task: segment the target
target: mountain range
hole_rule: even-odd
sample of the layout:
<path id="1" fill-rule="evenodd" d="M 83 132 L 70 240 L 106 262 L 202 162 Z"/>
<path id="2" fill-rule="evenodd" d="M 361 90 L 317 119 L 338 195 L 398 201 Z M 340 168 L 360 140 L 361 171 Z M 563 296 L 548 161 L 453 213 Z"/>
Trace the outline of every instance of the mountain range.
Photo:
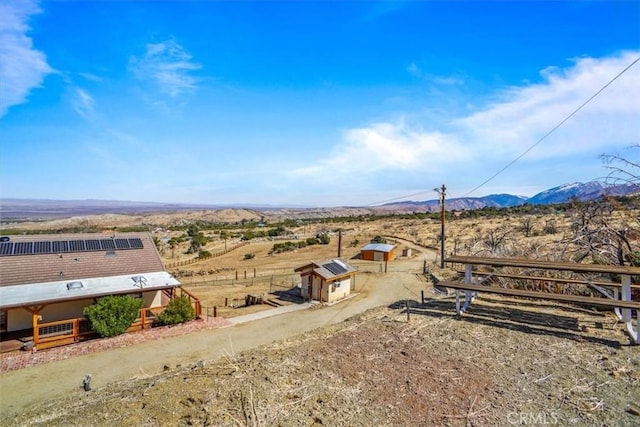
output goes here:
<path id="1" fill-rule="evenodd" d="M 0 200 L 0 220 L 17 219 L 43 219 L 64 218 L 73 216 L 107 214 L 130 214 L 137 215 L 151 213 L 225 209 L 245 210 L 258 217 L 263 213 L 291 218 L 314 218 L 338 216 L 361 215 L 381 213 L 408 213 L 416 211 L 438 211 L 440 207 L 438 199 L 422 201 L 400 201 L 379 206 L 357 207 L 313 208 L 260 205 L 182 204 L 173 204 L 149 202 L 103 200 L 61 200 L 8 198 Z M 594 200 L 604 195 L 619 196 L 640 194 L 640 184 L 606 185 L 597 181 L 583 183 L 574 183 L 562 185 L 539 193 L 529 198 L 510 194 L 496 194 L 480 197 L 451 198 L 446 200 L 446 210 L 472 210 L 487 207 L 504 208 L 526 204 L 537 205 L 564 203 L 574 199 L 585 201 Z"/>
<path id="2" fill-rule="evenodd" d="M 564 203 L 574 199 L 581 201 L 591 201 L 606 195 L 611 196 L 622 196 L 640 193 L 640 184 L 630 184 L 608 185 L 597 180 L 585 183 L 578 182 L 566 184 L 543 191 L 531 197 L 527 197 L 508 194 L 496 194 L 480 197 L 451 198 L 446 200 L 446 210 L 469 210 L 487 207 L 505 208 L 527 204 L 534 205 L 542 205 Z M 381 207 L 391 210 L 406 209 L 412 207 L 416 210 L 439 210 L 440 203 L 438 199 L 424 201 L 403 201 L 386 204 Z"/>

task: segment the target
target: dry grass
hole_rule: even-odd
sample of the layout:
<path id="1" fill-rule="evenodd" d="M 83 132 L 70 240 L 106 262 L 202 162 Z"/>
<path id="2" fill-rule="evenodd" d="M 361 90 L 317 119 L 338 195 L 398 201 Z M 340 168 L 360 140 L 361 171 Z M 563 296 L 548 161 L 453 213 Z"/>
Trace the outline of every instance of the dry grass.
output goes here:
<path id="1" fill-rule="evenodd" d="M 200 362 L 187 367 L 174 367 L 162 374 L 107 386 L 90 393 L 75 393 L 71 396 L 42 404 L 10 420 L 3 420 L 2 425 L 33 425 L 39 423 L 50 425 L 216 425 L 225 426 L 314 425 L 359 426 L 382 425 L 449 425 L 453 426 L 538 425 L 637 425 L 638 418 L 627 411 L 640 397 L 640 358 L 634 348 L 619 345 L 624 339 L 610 314 L 583 312 L 567 315 L 567 311 L 534 303 L 511 302 L 517 307 L 510 314 L 498 315 L 506 306 L 500 297 L 479 301 L 462 320 L 457 320 L 451 311 L 451 300 L 431 299 L 423 305 L 414 302 L 409 324 L 401 309 L 378 308 L 336 325 L 326 327 L 309 334 L 244 353 L 228 352 L 222 359 Z M 493 312 L 497 320 L 486 321 L 487 312 Z"/>

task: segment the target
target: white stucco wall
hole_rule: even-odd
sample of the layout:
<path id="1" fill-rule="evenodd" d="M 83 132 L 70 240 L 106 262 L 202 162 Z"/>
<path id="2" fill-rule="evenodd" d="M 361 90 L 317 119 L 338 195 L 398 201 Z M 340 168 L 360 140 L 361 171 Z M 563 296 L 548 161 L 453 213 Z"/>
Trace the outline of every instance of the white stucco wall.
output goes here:
<path id="1" fill-rule="evenodd" d="M 63 303 L 53 304 L 45 306 L 40 312 L 41 319 L 38 323 L 45 323 L 68 319 L 84 317 L 83 312 L 84 307 L 93 304 L 94 299 L 84 299 L 82 300 L 74 301 Z M 7 331 L 12 331 L 32 328 L 32 313 L 22 308 L 17 308 L 8 310 L 7 321 Z"/>
<path id="2" fill-rule="evenodd" d="M 38 323 L 46 323 L 69 319 L 85 317 L 83 313 L 84 308 L 94 303 L 94 298 L 80 300 L 61 303 L 51 304 L 44 307 L 40 312 L 41 319 Z M 16 308 L 7 310 L 7 332 L 32 328 L 32 313 L 22 308 Z M 142 294 L 144 307 L 156 307 L 161 305 L 161 291 L 153 291 Z"/>
<path id="3" fill-rule="evenodd" d="M 351 278 L 346 278 L 338 281 L 339 285 L 334 288 L 333 282 L 327 282 L 326 286 L 325 295 L 323 298 L 324 301 L 332 302 L 344 298 L 350 294 L 351 286 Z"/>

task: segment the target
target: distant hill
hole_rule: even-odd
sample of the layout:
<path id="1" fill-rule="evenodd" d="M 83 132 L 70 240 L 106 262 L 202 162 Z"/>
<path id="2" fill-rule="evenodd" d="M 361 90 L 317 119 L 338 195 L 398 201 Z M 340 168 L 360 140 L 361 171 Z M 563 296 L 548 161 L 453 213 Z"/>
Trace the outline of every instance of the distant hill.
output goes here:
<path id="1" fill-rule="evenodd" d="M 440 209 L 439 200 L 415 201 L 400 201 L 379 206 L 359 207 L 336 207 L 318 208 L 241 204 L 236 205 L 188 204 L 101 200 L 0 199 L 0 218 L 3 222 L 31 220 L 46 220 L 109 214 L 139 215 L 179 213 L 199 211 L 203 219 L 222 222 L 259 219 L 263 216 L 274 219 L 293 218 L 301 219 L 393 213 L 409 213 L 417 211 L 436 211 Z M 497 194 L 480 197 L 452 198 L 446 201 L 446 210 L 470 210 L 488 207 L 504 208 L 528 204 L 552 204 L 569 202 L 573 197 L 583 201 L 594 200 L 604 195 L 621 196 L 631 194 L 640 194 L 640 185 L 625 185 L 607 186 L 599 182 L 566 184 L 544 191 L 530 198 L 507 194 Z"/>
<path id="2" fill-rule="evenodd" d="M 29 199 L 8 198 L 0 200 L 0 219 L 17 219 L 21 218 L 48 219 L 64 218 L 72 216 L 114 214 L 142 215 L 152 213 L 204 210 L 243 209 L 265 211 L 283 208 L 278 206 L 243 204 L 234 205 L 212 204 L 190 204 L 129 201 L 103 200 L 96 199 L 76 200 Z"/>
<path id="3" fill-rule="evenodd" d="M 640 193 L 640 184 L 624 184 L 610 186 L 598 181 L 592 181 L 585 183 L 576 183 L 566 184 L 543 191 L 529 198 L 507 194 L 497 194 L 476 198 L 472 197 L 447 199 L 446 206 L 448 210 L 469 210 L 490 207 L 504 208 L 527 204 L 539 205 L 565 203 L 573 199 L 584 201 L 596 200 L 604 195 L 619 196 Z M 439 206 L 439 199 L 424 201 L 402 201 L 383 205 L 383 209 L 390 210 L 414 208 L 414 210 L 437 210 Z"/>
<path id="4" fill-rule="evenodd" d="M 532 197 L 527 199 L 526 203 L 535 205 L 546 204 L 564 203 L 569 201 L 574 198 L 583 201 L 596 200 L 604 195 L 619 196 L 636 193 L 640 191 L 640 185 L 627 184 L 608 186 L 601 182 L 594 181 L 585 183 L 574 183 L 562 185 L 539 193 Z"/>
<path id="5" fill-rule="evenodd" d="M 446 206 L 448 210 L 464 210 L 479 209 L 485 207 L 508 207 L 517 206 L 525 203 L 528 198 L 521 196 L 517 196 L 506 194 L 498 194 L 475 198 L 474 197 L 446 199 Z M 418 210 L 435 210 L 439 209 L 439 200 L 429 200 L 427 201 L 410 201 L 396 202 L 383 205 L 382 208 L 389 210 L 391 209 Z"/>

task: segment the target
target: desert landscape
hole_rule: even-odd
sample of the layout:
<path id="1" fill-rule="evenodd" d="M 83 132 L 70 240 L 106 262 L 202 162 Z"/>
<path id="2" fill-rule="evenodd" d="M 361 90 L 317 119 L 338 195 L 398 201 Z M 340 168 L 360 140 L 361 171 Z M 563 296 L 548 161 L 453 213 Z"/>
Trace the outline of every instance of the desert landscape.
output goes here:
<path id="1" fill-rule="evenodd" d="M 354 295 L 345 301 L 221 328 L 209 328 L 179 336 L 171 336 L 2 374 L 2 425 L 362 425 L 637 425 L 640 419 L 640 355 L 612 312 L 545 301 L 482 296 L 461 319 L 456 318 L 453 297 L 434 290 L 433 281 L 457 277 L 453 267 L 439 268 L 440 221 L 437 215 L 423 214 L 324 216 L 318 218 L 285 216 L 240 209 L 152 215 L 100 215 L 2 225 L 11 232 L 35 232 L 92 227 L 106 233 L 133 227 L 146 227 L 154 237 L 165 267 L 202 301 L 204 316 L 216 315 L 230 319 L 275 308 L 267 304 L 243 306 L 245 295 L 260 295 L 278 300 L 278 292 L 295 288 L 301 278 L 293 270 L 306 262 L 334 257 L 338 254 L 358 269 Z M 637 229 L 638 208 L 634 205 L 540 207 L 534 212 L 486 210 L 447 213 L 447 253 L 574 260 L 585 254 L 579 234 L 605 227 Z M 384 263 L 358 260 L 359 249 L 378 235 L 400 249 L 411 248 L 411 255 Z M 302 241 L 323 233 L 329 236 L 329 244 L 316 244 L 281 253 L 274 252 L 275 243 Z M 188 227 L 206 236 L 206 243 L 195 253 L 189 253 Z M 79 383 L 85 373 L 94 374 L 93 389 L 85 393 Z M 282 227 L 282 236 L 269 236 L 267 231 Z M 631 233 L 626 237 L 637 249 L 638 237 Z M 243 239 L 264 229 L 266 236 Z M 296 300 L 279 300 L 280 305 L 297 304 Z M 596 255 L 609 256 L 603 245 Z"/>

